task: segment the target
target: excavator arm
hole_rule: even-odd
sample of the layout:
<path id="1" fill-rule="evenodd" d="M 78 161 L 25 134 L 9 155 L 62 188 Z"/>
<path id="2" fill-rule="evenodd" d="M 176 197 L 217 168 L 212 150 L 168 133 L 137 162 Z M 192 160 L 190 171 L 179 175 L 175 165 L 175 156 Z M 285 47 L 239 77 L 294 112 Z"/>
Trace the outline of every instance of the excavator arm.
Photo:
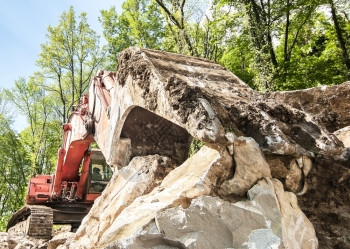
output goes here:
<path id="1" fill-rule="evenodd" d="M 38 175 L 30 179 L 26 199 L 27 205 L 18 211 L 13 215 L 8 223 L 8 231 L 23 231 L 32 236 L 40 238 L 49 238 L 51 235 L 52 224 L 71 224 L 73 229 L 79 226 L 80 222 L 87 213 L 96 198 L 100 196 L 111 175 L 111 169 L 106 165 L 105 160 L 101 151 L 97 149 L 91 149 L 91 144 L 98 140 L 101 133 L 95 134 L 95 122 L 98 122 L 99 129 L 106 129 L 107 122 L 100 123 L 101 119 L 108 119 L 107 115 L 110 104 L 110 96 L 108 88 L 113 88 L 114 81 L 112 72 L 105 75 L 101 71 L 92 81 L 90 87 L 90 94 L 86 94 L 82 97 L 69 118 L 69 122 L 62 126 L 63 130 L 62 145 L 58 150 L 56 169 L 54 175 Z M 107 177 L 104 173 L 104 179 L 101 178 L 93 179 L 92 164 L 99 170 L 107 168 Z M 98 120 L 96 120 L 95 110 L 99 110 L 98 116 Z"/>

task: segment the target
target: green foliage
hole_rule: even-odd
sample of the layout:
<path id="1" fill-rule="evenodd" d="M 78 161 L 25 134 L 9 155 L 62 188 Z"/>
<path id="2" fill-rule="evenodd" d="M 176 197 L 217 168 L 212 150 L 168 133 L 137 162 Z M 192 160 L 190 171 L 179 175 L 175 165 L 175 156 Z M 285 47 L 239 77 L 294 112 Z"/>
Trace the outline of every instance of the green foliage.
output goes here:
<path id="1" fill-rule="evenodd" d="M 227 1 L 221 0 L 222 3 L 230 4 L 236 9 L 244 10 L 230 16 L 235 19 L 236 27 L 241 28 L 240 32 L 233 32 L 234 41 L 244 39 L 244 43 L 238 44 L 233 42 L 236 51 L 244 51 L 242 56 L 228 49 L 229 53 L 225 53 L 221 62 L 255 88 L 262 91 L 273 90 L 301 89 L 321 85 L 339 84 L 348 79 L 349 70 L 344 61 L 344 50 L 340 45 L 337 31 L 331 17 L 325 13 L 330 11 L 330 1 L 299 0 L 295 1 L 282 1 L 278 0 L 270 1 Z M 348 10 L 341 11 L 347 3 L 343 1 L 336 1 L 335 6 L 341 14 L 337 16 L 342 30 L 343 37 L 349 37 L 345 31 L 349 24 Z M 240 62 L 245 65 L 243 75 L 239 70 Z M 250 60 L 247 65 L 246 54 Z M 345 45 L 349 47 L 348 39 Z M 349 52 L 346 53 L 349 59 Z"/>
<path id="2" fill-rule="evenodd" d="M 242 16 L 241 13 L 237 13 L 231 15 L 227 17 L 227 22 L 228 26 L 231 31 L 232 35 L 228 37 L 225 42 L 225 50 L 222 56 L 219 61 L 219 63 L 226 67 L 229 70 L 234 73 L 241 79 L 253 88 L 257 88 L 254 84 L 254 79 L 257 74 L 257 72 L 253 66 L 255 61 L 254 59 L 255 55 L 254 53 L 254 49 L 250 43 L 249 33 L 248 30 L 240 28 L 239 24 L 243 24 Z"/>
<path id="3" fill-rule="evenodd" d="M 108 10 L 102 10 L 100 21 L 102 25 L 104 36 L 108 43 L 107 47 L 109 63 L 108 70 L 115 70 L 117 63 L 117 58 L 119 53 L 126 48 L 130 46 L 136 46 L 155 49 L 161 49 L 162 39 L 164 35 L 163 19 L 159 11 L 157 6 L 154 2 L 147 0 L 127 0 L 122 4 L 123 12 L 118 16 L 114 6 Z"/>
<path id="4" fill-rule="evenodd" d="M 23 78 L 18 79 L 15 83 L 15 87 L 9 90 L 5 90 L 5 96 L 22 115 L 27 118 L 29 126 L 20 133 L 20 140 L 27 153 L 30 157 L 31 165 L 31 172 L 34 174 L 40 173 L 51 174 L 56 164 L 55 162 L 56 154 L 61 138 L 59 122 L 57 120 L 57 116 L 53 115 L 54 105 L 50 96 L 46 96 L 46 92 L 38 86 L 41 84 L 42 78 L 35 77 L 31 77 L 28 82 Z"/>
<path id="5" fill-rule="evenodd" d="M 0 231 L 6 231 L 7 222 L 11 215 L 24 204 L 25 191 L 27 184 L 27 176 L 29 175 L 30 167 L 30 161 L 26 152 L 19 138 L 14 131 L 10 128 L 11 123 L 10 118 L 3 113 L 0 113 L 0 142 L 1 146 L 0 155 L 0 225 Z"/>
<path id="6" fill-rule="evenodd" d="M 101 22 L 103 26 L 105 39 L 108 41 L 109 63 L 114 69 L 120 51 L 130 46 L 138 46 L 158 49 L 206 58 L 218 62 L 230 70 L 252 87 L 260 91 L 298 89 L 327 84 L 338 84 L 346 80 L 349 72 L 342 58 L 343 50 L 339 45 L 338 35 L 331 17 L 324 12 L 330 9 L 329 1 L 301 0 L 245 1 L 217 0 L 213 1 L 199 0 L 200 1 L 184 0 L 175 1 L 167 0 L 126 0 L 123 5 L 123 10 L 121 14 L 117 14 L 114 8 L 102 12 Z M 348 11 L 340 11 L 347 3 L 343 1 L 335 1 L 335 7 L 338 11 L 337 19 L 347 46 L 349 47 L 349 15 Z"/>
<path id="7" fill-rule="evenodd" d="M 104 58 L 104 51 L 100 48 L 99 41 L 99 36 L 92 30 L 87 22 L 86 13 L 82 13 L 77 18 L 72 6 L 68 11 L 63 12 L 56 27 L 48 27 L 47 41 L 41 45 L 41 52 L 37 64 L 42 69 L 40 73 L 45 79 L 41 86 L 51 94 L 51 98 L 56 106 L 55 111 L 60 118 L 62 123 L 66 122 L 70 112 L 86 90 L 89 84 L 91 78 L 96 72 L 97 66 L 101 64 Z"/>
<path id="8" fill-rule="evenodd" d="M 324 13 L 320 12 L 321 13 L 315 13 L 309 21 L 300 32 L 300 39 L 296 42 L 289 64 L 288 74 L 287 72 L 284 78 L 277 78 L 276 81 L 277 89 L 284 90 L 302 89 L 322 85 L 332 85 L 341 83 L 347 80 L 347 70 L 340 56 L 341 51 L 338 45 L 337 40 L 333 26 L 330 20 L 326 17 Z M 278 57 L 282 57 L 282 46 L 276 49 Z"/>
<path id="9" fill-rule="evenodd" d="M 191 143 L 189 153 L 189 157 L 190 157 L 197 153 L 205 144 L 204 142 L 194 138 L 193 139 Z"/>

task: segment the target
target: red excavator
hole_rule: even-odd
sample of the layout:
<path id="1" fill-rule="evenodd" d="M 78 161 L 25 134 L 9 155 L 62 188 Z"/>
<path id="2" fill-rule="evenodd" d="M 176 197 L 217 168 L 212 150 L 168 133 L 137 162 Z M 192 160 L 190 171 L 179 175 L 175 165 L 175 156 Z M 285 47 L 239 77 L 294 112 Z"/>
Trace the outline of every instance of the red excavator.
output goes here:
<path id="1" fill-rule="evenodd" d="M 71 224 L 73 231 L 77 228 L 97 197 L 99 197 L 112 176 L 113 172 L 107 164 L 102 152 L 98 149 L 91 149 L 91 144 L 95 142 L 94 133 L 94 123 L 92 120 L 94 113 L 89 111 L 89 95 L 87 94 L 81 98 L 79 103 L 69 118 L 69 122 L 63 125 L 63 141 L 62 146 L 58 151 L 58 157 L 55 175 L 38 175 L 30 179 L 26 199 L 26 206 L 15 213 L 11 218 L 7 227 L 7 231 L 22 231 L 31 236 L 41 238 L 51 238 L 52 224 Z M 108 88 L 112 88 L 114 83 L 114 74 L 100 72 L 94 79 L 91 84 L 99 98 L 103 98 L 102 105 L 108 107 L 110 103 L 110 98 Z M 96 101 L 92 104 L 96 106 Z"/>

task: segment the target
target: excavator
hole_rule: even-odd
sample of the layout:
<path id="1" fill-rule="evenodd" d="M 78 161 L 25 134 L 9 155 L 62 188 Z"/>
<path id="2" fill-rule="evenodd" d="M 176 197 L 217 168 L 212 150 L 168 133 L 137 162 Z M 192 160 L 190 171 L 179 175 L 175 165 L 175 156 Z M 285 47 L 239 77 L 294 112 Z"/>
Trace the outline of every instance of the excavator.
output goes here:
<path id="1" fill-rule="evenodd" d="M 53 224 L 70 224 L 73 231 L 78 227 L 96 199 L 100 196 L 113 174 L 112 168 L 108 166 L 101 150 L 92 148 L 91 145 L 95 142 L 93 128 L 90 124 L 92 113 L 89 113 L 89 97 L 86 93 L 81 99 L 69 118 L 69 122 L 63 125 L 63 139 L 61 148 L 58 149 L 58 156 L 56 170 L 53 175 L 40 175 L 30 178 L 26 198 L 26 206 L 16 212 L 11 218 L 8 223 L 7 229 L 9 232 L 14 231 L 20 231 L 24 232 L 30 236 L 34 237 L 47 239 L 51 237 L 52 229 Z M 103 96 L 105 101 L 108 98 L 106 89 L 99 85 L 99 96 Z M 109 83 L 113 84 L 112 74 L 105 80 L 105 84 Z M 97 76 L 92 84 L 97 84 L 101 77 Z"/>
<path id="2" fill-rule="evenodd" d="M 52 227 L 56 224 L 70 224 L 72 231 L 77 229 L 95 201 L 101 194 L 113 175 L 113 171 L 128 164 L 132 157 L 141 155 L 160 154 L 171 157 L 175 162 L 183 162 L 187 157 L 192 138 L 185 129 L 139 106 L 131 106 L 121 115 L 120 109 L 111 109 L 113 102 L 117 102 L 117 106 L 123 106 L 124 100 L 119 100 L 115 92 L 117 78 L 115 72 L 99 71 L 95 77 L 91 80 L 88 93 L 82 96 L 78 104 L 70 116 L 67 123 L 62 126 L 63 130 L 62 145 L 58 150 L 56 169 L 53 175 L 36 175 L 29 180 L 25 206 L 12 215 L 8 223 L 7 232 L 20 231 L 32 237 L 44 239 L 50 239 L 52 234 Z M 99 149 L 92 148 L 94 143 L 98 145 Z M 106 162 L 106 155 L 111 155 Z"/>

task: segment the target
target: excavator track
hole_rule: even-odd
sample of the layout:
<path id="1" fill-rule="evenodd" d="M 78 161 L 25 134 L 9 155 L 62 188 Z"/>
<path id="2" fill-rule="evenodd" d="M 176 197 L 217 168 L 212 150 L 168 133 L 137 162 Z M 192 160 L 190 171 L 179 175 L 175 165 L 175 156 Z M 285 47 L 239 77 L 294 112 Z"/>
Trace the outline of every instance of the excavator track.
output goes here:
<path id="1" fill-rule="evenodd" d="M 8 224 L 7 230 L 9 233 L 14 232 L 22 232 L 32 237 L 36 238 L 45 239 L 49 239 L 51 238 L 53 222 L 53 210 L 49 207 L 37 205 L 33 206 L 31 205 L 27 205 L 21 209 L 16 212 L 11 218 Z"/>

